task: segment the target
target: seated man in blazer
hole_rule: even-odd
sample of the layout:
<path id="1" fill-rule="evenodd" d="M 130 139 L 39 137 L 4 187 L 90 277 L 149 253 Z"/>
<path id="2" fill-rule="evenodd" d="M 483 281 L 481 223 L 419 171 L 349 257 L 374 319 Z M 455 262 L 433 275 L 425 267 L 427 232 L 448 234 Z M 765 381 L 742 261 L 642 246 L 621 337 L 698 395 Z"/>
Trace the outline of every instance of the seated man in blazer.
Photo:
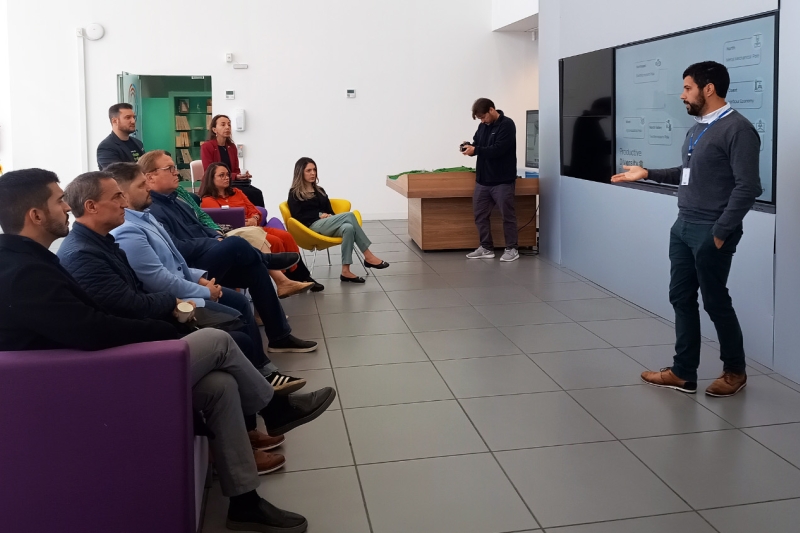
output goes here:
<path id="1" fill-rule="evenodd" d="M 109 107 L 109 117 L 112 127 L 112 132 L 97 147 L 97 162 L 100 170 L 115 162 L 136 162 L 145 152 L 142 142 L 136 138 L 131 136 L 136 130 L 136 116 L 131 105 L 126 103 L 119 103 Z"/>

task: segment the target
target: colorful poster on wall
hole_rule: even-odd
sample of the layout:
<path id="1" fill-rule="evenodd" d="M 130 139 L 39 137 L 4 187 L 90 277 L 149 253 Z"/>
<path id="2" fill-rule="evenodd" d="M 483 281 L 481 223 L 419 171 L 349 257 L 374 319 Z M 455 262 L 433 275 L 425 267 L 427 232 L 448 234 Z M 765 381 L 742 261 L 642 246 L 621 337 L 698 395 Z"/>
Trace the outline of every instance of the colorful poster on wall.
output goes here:
<path id="1" fill-rule="evenodd" d="M 142 109 L 140 76 L 124 72 L 118 76 L 118 92 L 119 102 L 123 102 L 131 104 L 136 117 L 136 130 L 132 135 L 138 139 L 142 140 L 142 127 L 143 123 L 141 114 Z"/>

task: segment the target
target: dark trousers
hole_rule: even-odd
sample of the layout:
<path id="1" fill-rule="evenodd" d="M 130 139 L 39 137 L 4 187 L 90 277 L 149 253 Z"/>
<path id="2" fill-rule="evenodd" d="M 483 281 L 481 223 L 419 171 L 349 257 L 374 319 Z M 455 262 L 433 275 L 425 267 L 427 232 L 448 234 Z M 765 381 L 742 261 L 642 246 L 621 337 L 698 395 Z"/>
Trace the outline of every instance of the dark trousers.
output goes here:
<path id="1" fill-rule="evenodd" d="M 695 381 L 700 360 L 701 332 L 698 299 L 698 287 L 702 295 L 704 307 L 714 324 L 719 338 L 721 357 L 725 371 L 742 374 L 746 367 L 742 332 L 726 285 L 734 253 L 742 235 L 741 225 L 728 237 L 721 248 L 717 250 L 712 233 L 713 225 L 691 223 L 678 219 L 671 229 L 669 253 L 671 264 L 671 274 L 669 294 L 675 313 L 676 341 L 676 353 L 672 370 L 675 375 L 684 380 Z"/>
<path id="2" fill-rule="evenodd" d="M 266 335 L 270 341 L 276 341 L 289 336 L 291 330 L 269 275 L 269 254 L 262 254 L 242 238 L 229 238 L 223 240 L 194 260 L 190 266 L 208 271 L 209 278 L 216 278 L 216 282 L 226 287 L 246 288 L 250 290 L 254 305 L 263 321 Z"/>
<path id="3" fill-rule="evenodd" d="M 256 206 L 265 207 L 265 205 L 262 191 L 248 183 L 247 184 L 243 184 L 237 181 L 233 181 L 232 186 L 237 188 L 241 190 L 250 201 Z"/>
<path id="4" fill-rule="evenodd" d="M 476 183 L 473 198 L 473 207 L 475 222 L 479 232 L 480 243 L 483 248 L 490 250 L 494 248 L 492 236 L 490 216 L 495 205 L 497 206 L 502 218 L 505 243 L 506 248 L 518 248 L 518 231 L 515 210 L 515 182 L 511 183 L 487 186 Z"/>
<path id="5" fill-rule="evenodd" d="M 264 352 L 263 341 L 251 307 L 250 301 L 245 295 L 225 286 L 218 302 L 206 300 L 206 308 L 213 309 L 226 310 L 230 312 L 236 311 L 241 315 L 240 319 L 245 323 L 245 327 L 239 331 L 231 333 L 240 348 L 248 359 L 253 363 L 254 367 L 260 370 L 271 362 Z M 238 339 L 238 335 L 244 335 L 248 337 L 250 346 L 249 351 L 242 347 Z M 234 337 L 233 333 L 239 334 Z"/>

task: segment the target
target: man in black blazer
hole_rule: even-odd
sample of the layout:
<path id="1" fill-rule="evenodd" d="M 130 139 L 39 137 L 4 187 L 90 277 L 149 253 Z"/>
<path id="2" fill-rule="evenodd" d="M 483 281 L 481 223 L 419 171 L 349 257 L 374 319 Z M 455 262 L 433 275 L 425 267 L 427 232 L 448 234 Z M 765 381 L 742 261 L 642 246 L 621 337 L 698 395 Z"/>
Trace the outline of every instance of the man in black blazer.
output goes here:
<path id="1" fill-rule="evenodd" d="M 97 150 L 97 162 L 100 170 L 115 162 L 136 162 L 146 152 L 140 139 L 131 136 L 136 130 L 136 116 L 131 105 L 126 103 L 119 103 L 109 107 L 109 117 L 112 127 L 112 133 L 99 144 Z"/>

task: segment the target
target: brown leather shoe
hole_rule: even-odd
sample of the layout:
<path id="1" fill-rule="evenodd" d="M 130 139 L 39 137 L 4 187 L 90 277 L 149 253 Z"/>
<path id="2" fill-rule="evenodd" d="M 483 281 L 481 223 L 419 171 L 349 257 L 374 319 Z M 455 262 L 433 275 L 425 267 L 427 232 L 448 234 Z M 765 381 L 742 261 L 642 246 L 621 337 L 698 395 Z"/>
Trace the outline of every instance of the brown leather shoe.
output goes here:
<path id="1" fill-rule="evenodd" d="M 717 397 L 728 397 L 736 394 L 746 386 L 747 376 L 745 373 L 741 374 L 736 374 L 729 372 L 722 372 L 724 373 L 706 388 L 706 395 Z"/>
<path id="2" fill-rule="evenodd" d="M 285 440 L 285 436 L 281 435 L 274 437 L 268 435 L 257 430 L 249 431 L 248 434 L 252 448 L 256 450 L 265 451 L 273 449 L 281 445 Z"/>
<path id="3" fill-rule="evenodd" d="M 674 389 L 685 393 L 692 394 L 696 392 L 697 386 L 696 382 L 691 382 L 680 379 L 668 367 L 657 371 L 646 371 L 641 374 L 642 381 L 648 384 L 655 386 Z"/>
<path id="4" fill-rule="evenodd" d="M 283 467 L 286 461 L 284 456 L 280 454 L 271 453 L 258 450 L 253 451 L 258 473 L 258 475 L 263 475 L 271 473 Z"/>

